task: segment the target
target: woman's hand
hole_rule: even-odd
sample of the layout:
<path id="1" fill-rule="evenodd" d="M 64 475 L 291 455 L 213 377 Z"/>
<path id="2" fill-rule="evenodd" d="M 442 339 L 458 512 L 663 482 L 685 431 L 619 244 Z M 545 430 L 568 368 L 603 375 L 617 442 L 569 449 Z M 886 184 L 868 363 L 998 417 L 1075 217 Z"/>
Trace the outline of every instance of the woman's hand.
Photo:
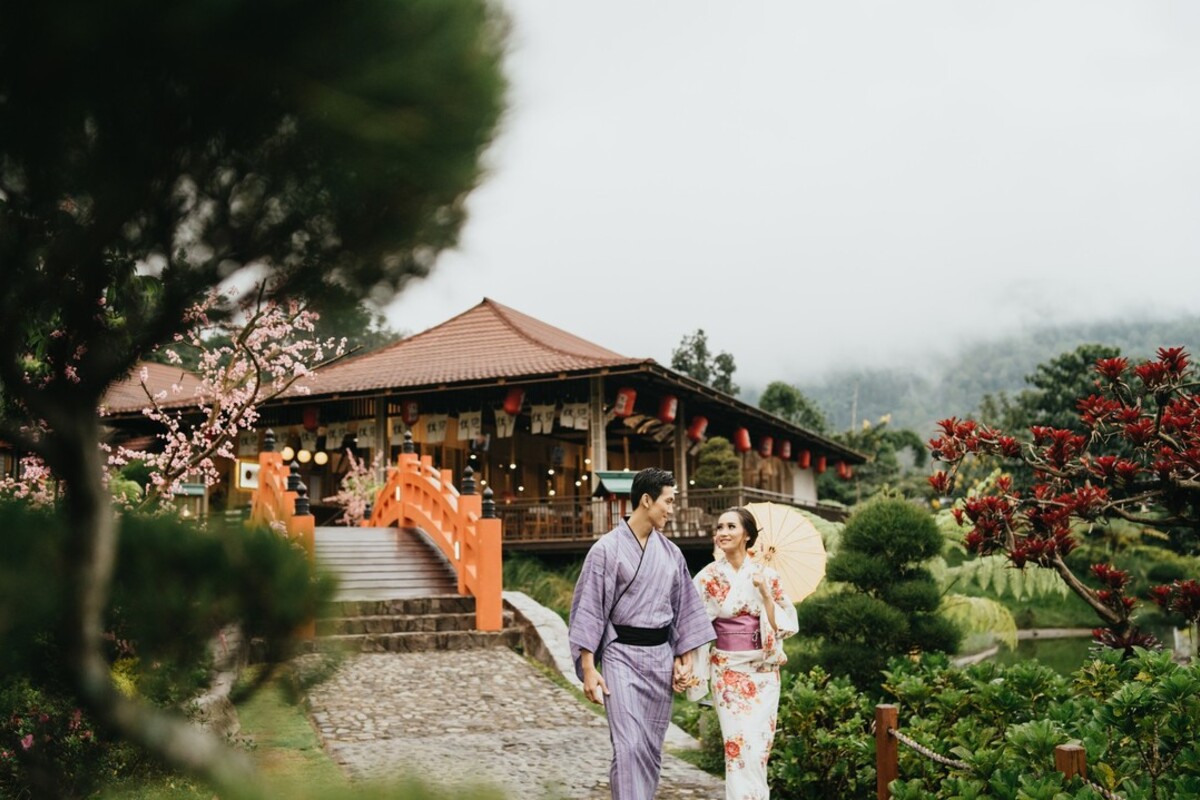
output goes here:
<path id="1" fill-rule="evenodd" d="M 770 588 L 766 579 L 762 573 L 757 573 L 752 576 L 752 583 L 759 592 L 764 602 L 772 605 L 773 601 Z"/>

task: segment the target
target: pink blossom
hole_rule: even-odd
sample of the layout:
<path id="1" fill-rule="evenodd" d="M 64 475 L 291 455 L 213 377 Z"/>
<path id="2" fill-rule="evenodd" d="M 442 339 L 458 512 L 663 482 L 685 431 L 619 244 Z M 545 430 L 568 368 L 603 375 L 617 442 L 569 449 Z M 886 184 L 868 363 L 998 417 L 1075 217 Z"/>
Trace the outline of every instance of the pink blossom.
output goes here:
<path id="1" fill-rule="evenodd" d="M 32 733 L 25 735 L 20 741 L 22 748 L 27 751 L 33 747 L 34 741 L 34 737 Z"/>

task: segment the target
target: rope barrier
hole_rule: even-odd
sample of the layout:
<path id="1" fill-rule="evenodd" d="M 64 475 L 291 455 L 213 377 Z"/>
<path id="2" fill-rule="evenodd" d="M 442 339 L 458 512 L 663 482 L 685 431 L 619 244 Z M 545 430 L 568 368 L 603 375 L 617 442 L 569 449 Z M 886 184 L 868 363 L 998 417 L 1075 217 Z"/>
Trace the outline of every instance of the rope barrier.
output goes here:
<path id="1" fill-rule="evenodd" d="M 940 764 L 956 769 L 970 771 L 971 767 L 964 762 L 955 760 L 941 755 L 918 743 L 906 735 L 893 728 L 888 728 L 888 733 L 894 737 L 901 743 L 920 754 Z"/>
<path id="2" fill-rule="evenodd" d="M 944 756 L 922 745 L 894 728 L 889 727 L 886 732 L 902 744 L 921 755 L 935 762 L 948 767 L 969 772 L 974 771 L 967 763 Z M 1125 800 L 1122 796 L 1111 791 L 1083 775 L 1078 775 L 1083 782 L 1107 800 Z"/>

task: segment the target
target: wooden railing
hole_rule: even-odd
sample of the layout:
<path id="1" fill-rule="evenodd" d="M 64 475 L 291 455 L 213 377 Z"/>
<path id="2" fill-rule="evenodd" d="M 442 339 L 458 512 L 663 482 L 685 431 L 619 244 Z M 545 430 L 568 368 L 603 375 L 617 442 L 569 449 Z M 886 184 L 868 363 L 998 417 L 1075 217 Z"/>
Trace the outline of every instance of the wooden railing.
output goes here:
<path id="1" fill-rule="evenodd" d="M 265 435 L 263 451 L 259 455 L 258 489 L 253 491 L 249 524 L 267 526 L 299 542 L 307 554 L 310 563 L 315 562 L 315 529 L 314 518 L 310 512 L 307 489 L 300 479 L 298 465 L 285 465 L 281 454 L 274 451 L 275 439 L 273 431 L 268 430 Z M 301 638 L 310 639 L 315 638 L 315 621 L 309 621 L 297 632 Z"/>
<path id="2" fill-rule="evenodd" d="M 411 452 L 402 452 L 395 467 L 390 469 L 388 480 L 374 504 L 371 516 L 363 525 L 373 527 L 413 527 L 422 529 L 441 550 L 456 572 L 458 593 L 474 595 L 476 602 L 476 628 L 482 631 L 496 631 L 502 629 L 502 521 L 495 517 L 490 488 L 482 496 L 475 494 L 474 475 L 469 467 L 464 475 L 461 492 L 453 485 L 451 471 L 434 469 L 430 455 L 419 457 Z"/>
<path id="3" fill-rule="evenodd" d="M 497 503 L 497 514 L 503 522 L 504 540 L 508 542 L 526 542 L 576 540 L 591 540 L 619 524 L 621 508 L 619 501 L 611 501 L 584 496 L 512 499 Z M 676 539 L 710 536 L 720 514 L 732 507 L 741 506 L 754 502 L 772 501 L 798 507 L 828 516 L 836 516 L 836 509 L 799 501 L 791 496 L 745 487 L 731 487 L 727 489 L 688 490 L 683 502 L 679 503 L 667 531 L 668 535 Z"/>

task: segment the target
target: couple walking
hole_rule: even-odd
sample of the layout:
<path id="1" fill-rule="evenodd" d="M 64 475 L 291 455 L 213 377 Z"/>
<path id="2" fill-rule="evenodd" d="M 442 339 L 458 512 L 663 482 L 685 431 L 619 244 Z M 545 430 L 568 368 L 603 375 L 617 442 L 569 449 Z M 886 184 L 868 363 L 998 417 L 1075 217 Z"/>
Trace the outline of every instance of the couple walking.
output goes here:
<path id="1" fill-rule="evenodd" d="M 679 548 L 661 533 L 675 510 L 674 475 L 658 468 L 637 472 L 631 487 L 632 514 L 591 546 L 576 586 L 570 616 L 570 645 L 588 699 L 606 706 L 613 749 L 610 782 L 614 800 L 651 800 L 659 780 L 663 742 L 670 718 L 673 689 L 697 701 L 711 689 L 725 744 L 727 799 L 752 800 L 769 797 L 765 767 L 773 740 L 779 695 L 779 665 L 786 661 L 780 641 L 797 630 L 795 608 L 781 590 L 778 575 L 746 557 L 758 531 L 753 516 L 744 509 L 731 509 L 720 516 L 713 539 L 723 555 L 692 578 Z"/>

